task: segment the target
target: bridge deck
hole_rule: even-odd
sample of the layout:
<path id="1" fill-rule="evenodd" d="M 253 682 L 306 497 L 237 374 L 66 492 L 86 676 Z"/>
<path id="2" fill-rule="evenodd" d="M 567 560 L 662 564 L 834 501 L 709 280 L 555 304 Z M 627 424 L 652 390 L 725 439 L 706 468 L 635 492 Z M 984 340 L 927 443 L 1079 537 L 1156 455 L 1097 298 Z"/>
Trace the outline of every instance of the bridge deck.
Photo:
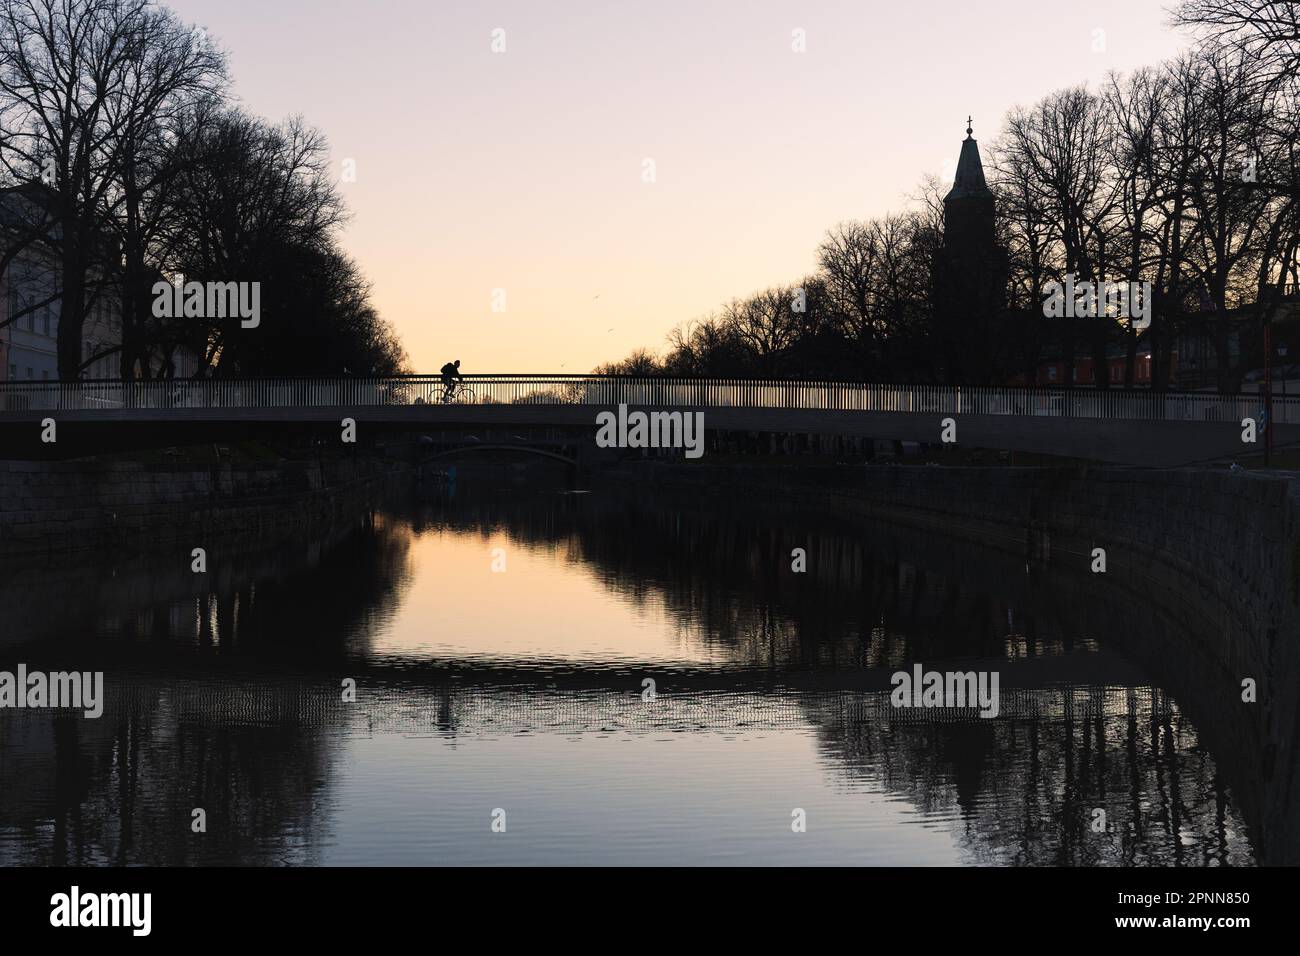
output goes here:
<path id="1" fill-rule="evenodd" d="M 957 444 L 1157 467 L 1167 467 L 1246 456 L 1263 450 L 1262 434 L 1254 445 L 1243 442 L 1243 419 L 1260 419 L 1264 400 L 1252 394 L 1154 393 L 1148 390 L 1028 389 L 882 385 L 867 383 L 756 381 L 595 376 L 497 375 L 467 376 L 454 401 L 443 402 L 444 387 L 437 375 L 378 378 L 159 381 L 155 382 L 0 383 L 0 426 L 34 425 L 46 418 L 75 424 L 150 425 L 272 423 L 336 423 L 346 417 L 374 425 L 409 428 L 515 426 L 554 426 L 595 430 L 597 413 L 624 404 L 637 409 L 704 413 L 705 429 L 834 435 L 937 443 L 946 417 L 957 422 Z M 1273 398 L 1274 446 L 1300 444 L 1300 397 Z"/>

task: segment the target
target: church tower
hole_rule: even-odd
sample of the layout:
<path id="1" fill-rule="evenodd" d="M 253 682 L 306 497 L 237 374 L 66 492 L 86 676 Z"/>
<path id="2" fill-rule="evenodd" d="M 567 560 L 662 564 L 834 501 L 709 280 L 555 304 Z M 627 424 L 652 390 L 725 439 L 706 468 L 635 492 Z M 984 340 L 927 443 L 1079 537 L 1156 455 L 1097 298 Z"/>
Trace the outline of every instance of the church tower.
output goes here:
<path id="1" fill-rule="evenodd" d="M 935 327 L 942 340 L 941 353 L 947 380 L 985 383 L 993 373 L 994 355 L 1000 347 L 993 337 L 1006 306 L 1007 252 L 997 244 L 994 195 L 987 185 L 978 146 L 968 117 L 967 136 L 962 143 L 953 186 L 944 199 L 944 234 L 935 269 Z"/>
<path id="2" fill-rule="evenodd" d="M 945 217 L 944 248 L 955 258 L 979 256 L 995 247 L 994 197 L 986 182 L 977 143 L 972 135 L 973 131 L 968 118 L 967 137 L 962 143 L 953 186 L 944 199 Z"/>

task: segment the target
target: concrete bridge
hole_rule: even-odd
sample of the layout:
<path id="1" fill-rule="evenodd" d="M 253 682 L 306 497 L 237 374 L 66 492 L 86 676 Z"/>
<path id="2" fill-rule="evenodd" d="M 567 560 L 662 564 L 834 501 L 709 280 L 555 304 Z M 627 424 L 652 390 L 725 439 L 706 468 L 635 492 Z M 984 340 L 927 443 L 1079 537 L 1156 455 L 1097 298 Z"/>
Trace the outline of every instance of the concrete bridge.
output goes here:
<path id="1" fill-rule="evenodd" d="M 166 434 L 168 444 L 219 432 L 227 437 L 270 425 L 335 426 L 352 417 L 360 429 L 501 428 L 552 427 L 587 430 L 594 441 L 597 413 L 622 405 L 649 412 L 703 412 L 706 435 L 721 432 L 789 433 L 940 443 L 946 419 L 952 419 L 957 446 L 1017 451 L 1153 467 L 1169 467 L 1250 457 L 1264 451 L 1264 434 L 1253 444 L 1243 441 L 1243 420 L 1261 418 L 1262 397 L 1117 389 L 992 388 L 838 382 L 532 374 L 467 376 L 448 402 L 439 376 L 230 380 L 34 382 L 0 383 L 0 456 L 39 446 L 41 422 L 53 418 L 65 450 L 82 442 L 88 453 L 108 447 L 129 447 L 143 436 Z M 1274 448 L 1300 447 L 1300 398 L 1274 398 L 1271 427 Z"/>

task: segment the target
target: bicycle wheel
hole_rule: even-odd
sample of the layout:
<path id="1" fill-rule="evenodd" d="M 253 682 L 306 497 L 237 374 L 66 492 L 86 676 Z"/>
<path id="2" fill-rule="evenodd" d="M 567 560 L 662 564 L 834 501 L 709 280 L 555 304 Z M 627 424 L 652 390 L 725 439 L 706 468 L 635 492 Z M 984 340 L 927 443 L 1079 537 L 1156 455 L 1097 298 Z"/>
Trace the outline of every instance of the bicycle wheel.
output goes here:
<path id="1" fill-rule="evenodd" d="M 463 384 L 456 393 L 455 400 L 460 403 L 475 403 L 475 394 L 472 388 Z"/>

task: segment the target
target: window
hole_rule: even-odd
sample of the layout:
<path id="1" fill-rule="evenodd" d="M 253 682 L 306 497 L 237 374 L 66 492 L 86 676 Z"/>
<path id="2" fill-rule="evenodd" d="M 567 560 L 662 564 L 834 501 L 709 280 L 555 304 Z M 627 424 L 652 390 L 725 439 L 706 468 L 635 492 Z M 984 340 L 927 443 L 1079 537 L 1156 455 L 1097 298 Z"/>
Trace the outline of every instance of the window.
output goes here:
<path id="1" fill-rule="evenodd" d="M 34 380 L 34 376 L 32 367 L 28 366 L 26 369 L 26 380 Z"/>
<path id="2" fill-rule="evenodd" d="M 50 332 L 49 326 L 50 324 L 50 308 L 48 302 L 41 307 L 40 316 L 42 326 L 41 331 L 43 335 L 49 336 Z"/>
<path id="3" fill-rule="evenodd" d="M 1057 367 L 1054 365 L 1050 365 L 1048 368 L 1048 380 L 1053 382 L 1057 380 Z"/>
<path id="4" fill-rule="evenodd" d="M 10 380 L 17 380 L 17 368 L 16 364 L 11 363 L 9 367 L 9 376 Z"/>
<path id="5" fill-rule="evenodd" d="M 42 370 L 42 377 L 41 375 L 43 381 L 49 381 L 49 370 Z"/>

